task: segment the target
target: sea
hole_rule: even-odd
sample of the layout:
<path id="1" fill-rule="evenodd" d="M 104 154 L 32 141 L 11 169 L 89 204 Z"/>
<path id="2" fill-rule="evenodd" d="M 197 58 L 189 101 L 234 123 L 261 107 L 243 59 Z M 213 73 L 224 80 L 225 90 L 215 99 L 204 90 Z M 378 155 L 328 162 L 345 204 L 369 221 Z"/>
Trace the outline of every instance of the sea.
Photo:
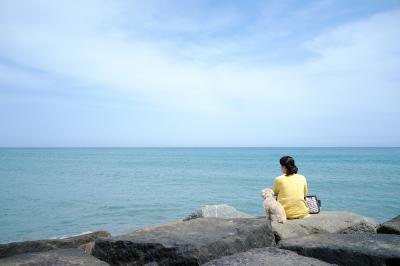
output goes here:
<path id="1" fill-rule="evenodd" d="M 0 148 L 0 243 L 39 239 L 60 238 L 98 230 L 106 230 L 115 235 L 150 225 L 184 218 L 196 209 L 210 204 L 228 204 L 243 212 L 257 216 L 264 215 L 260 190 L 272 186 L 274 178 L 280 175 L 279 157 L 286 155 L 294 157 L 300 173 L 306 176 L 310 195 L 316 195 L 322 202 L 322 211 L 350 211 L 373 218 L 381 223 L 400 214 L 400 148 Z"/>

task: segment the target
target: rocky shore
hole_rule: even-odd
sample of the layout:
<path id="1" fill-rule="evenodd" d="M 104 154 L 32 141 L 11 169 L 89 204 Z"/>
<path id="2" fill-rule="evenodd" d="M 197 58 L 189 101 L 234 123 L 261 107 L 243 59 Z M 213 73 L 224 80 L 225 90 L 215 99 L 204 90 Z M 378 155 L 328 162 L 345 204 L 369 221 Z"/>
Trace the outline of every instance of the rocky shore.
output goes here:
<path id="1" fill-rule="evenodd" d="M 340 265 L 400 265 L 400 216 L 380 225 L 372 219 L 348 212 L 322 212 L 305 219 L 291 220 L 284 224 L 270 223 L 263 217 L 255 217 L 236 211 L 233 207 L 226 205 L 210 205 L 195 211 L 182 220 L 148 227 L 130 232 L 124 235 L 112 236 L 108 232 L 101 231 L 64 239 L 30 241 L 0 244 L 0 265 L 18 265 L 22 266 L 49 265 L 194 265 Z"/>

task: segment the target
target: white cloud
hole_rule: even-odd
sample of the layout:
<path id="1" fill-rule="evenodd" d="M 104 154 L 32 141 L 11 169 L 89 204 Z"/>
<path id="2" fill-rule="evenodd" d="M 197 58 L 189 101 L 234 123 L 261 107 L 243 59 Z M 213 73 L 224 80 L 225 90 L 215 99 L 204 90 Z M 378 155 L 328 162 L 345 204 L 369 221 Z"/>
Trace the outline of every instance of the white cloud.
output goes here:
<path id="1" fill-rule="evenodd" d="M 381 101 L 394 102 L 394 97 L 399 97 L 397 73 L 399 68 L 400 11 L 387 12 L 333 28 L 316 36 L 297 47 L 293 44 L 293 49 L 306 50 L 315 56 L 289 65 L 251 64 L 248 58 L 240 55 L 243 45 L 259 38 L 258 33 L 243 40 L 228 36 L 225 44 L 211 38 L 206 41 L 207 46 L 196 45 L 190 40 L 186 45 L 179 34 L 191 32 L 198 34 L 216 32 L 237 24 L 241 17 L 231 10 L 218 18 L 214 13 L 210 17 L 194 16 L 193 21 L 187 13 L 182 19 L 162 18 L 166 25 L 160 25 L 156 4 L 143 6 L 143 2 L 137 3 L 127 11 L 117 4 L 108 6 L 111 2 L 96 1 L 84 2 L 18 2 L 3 2 L 0 15 L 0 44 L 1 56 L 16 65 L 38 69 L 49 75 L 38 75 L 6 65 L 0 66 L 0 84 L 8 86 L 14 82 L 16 86 L 24 86 L 33 90 L 38 83 L 42 86 L 54 86 L 55 79 L 68 80 L 73 88 L 88 87 L 106 89 L 111 93 L 124 95 L 128 98 L 138 99 L 155 108 L 193 112 L 207 112 L 231 119 L 236 116 L 243 121 L 252 117 L 256 119 L 266 117 L 270 119 L 279 112 L 281 118 L 288 121 L 293 117 L 345 116 L 348 111 L 378 110 Z M 158 32 L 152 39 L 146 31 Z M 231 60 L 218 60 L 226 54 Z M 211 19 L 202 25 L 202 19 Z"/>

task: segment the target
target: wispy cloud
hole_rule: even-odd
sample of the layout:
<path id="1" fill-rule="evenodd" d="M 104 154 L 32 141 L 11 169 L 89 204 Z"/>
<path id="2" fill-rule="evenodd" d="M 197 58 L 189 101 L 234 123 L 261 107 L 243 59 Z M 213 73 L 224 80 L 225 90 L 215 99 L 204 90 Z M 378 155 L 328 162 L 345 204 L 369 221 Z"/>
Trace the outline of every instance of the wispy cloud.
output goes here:
<path id="1" fill-rule="evenodd" d="M 276 125 L 286 132 L 293 126 L 300 132 L 297 140 L 291 140 L 288 145 L 318 145 L 350 144 L 371 125 L 381 127 L 387 124 L 381 116 L 390 117 L 400 114 L 395 102 L 398 97 L 400 53 L 400 10 L 371 10 L 362 14 L 354 14 L 330 1 L 324 1 L 293 8 L 294 3 L 282 4 L 278 3 L 220 4 L 215 6 L 203 1 L 175 1 L 171 2 L 153 1 L 121 2 L 101 1 L 3 1 L 0 10 L 0 89 L 0 97 L 14 95 L 28 98 L 35 94 L 40 97 L 49 97 L 55 101 L 65 101 L 66 97 L 53 97 L 61 92 L 76 94 L 76 99 L 90 105 L 104 104 L 106 109 L 121 106 L 134 116 L 149 115 L 153 123 L 157 123 L 159 112 L 167 112 L 171 115 L 158 118 L 170 120 L 177 129 L 185 123 L 187 142 L 169 141 L 176 132 L 164 127 L 163 133 L 146 140 L 149 145 L 163 143 L 177 145 L 216 144 L 229 132 L 232 136 L 219 145 L 284 145 L 291 132 L 282 134 L 273 130 Z M 377 134 L 390 139 L 399 132 L 400 126 L 397 121 L 393 133 L 378 130 Z M 331 141 L 324 142 L 326 129 L 338 131 Z M 370 135 L 357 145 L 372 144 L 374 135 Z M 135 146 L 141 142 L 140 138 L 124 142 Z M 365 114 L 372 119 L 370 123 L 361 121 Z M 339 21 L 331 14 L 323 14 L 334 9 Z M 191 119 L 197 119 L 198 124 L 187 124 Z M 146 135 L 146 126 L 141 134 Z M 352 123 L 359 125 L 351 129 Z M 255 140 L 247 141 L 254 136 Z"/>

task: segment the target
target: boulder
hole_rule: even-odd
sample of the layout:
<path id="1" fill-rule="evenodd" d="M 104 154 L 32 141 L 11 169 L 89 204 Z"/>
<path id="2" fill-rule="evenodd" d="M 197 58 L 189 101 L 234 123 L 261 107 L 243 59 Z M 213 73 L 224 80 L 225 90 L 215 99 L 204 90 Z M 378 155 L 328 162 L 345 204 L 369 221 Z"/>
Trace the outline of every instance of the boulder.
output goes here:
<path id="1" fill-rule="evenodd" d="M 61 249 L 44 252 L 34 253 L 28 253 L 22 254 L 0 259 L 0 265 L 15 266 L 41 266 L 45 265 L 52 266 L 102 266 L 107 266 L 108 264 L 94 257 L 87 254 L 83 251 L 78 249 L 72 248 L 74 249 Z"/>
<path id="2" fill-rule="evenodd" d="M 260 265 L 267 266 L 273 266 L 277 265 L 284 266 L 290 266 L 294 265 L 299 266 L 324 266 L 333 265 L 326 262 L 312 258 L 307 257 L 298 255 L 297 253 L 292 251 L 280 249 L 273 247 L 266 248 L 262 248 L 252 249 L 245 252 L 238 253 L 230 256 L 225 256 L 219 259 L 213 260 L 202 265 L 205 266 L 243 266 L 241 265 L 248 266 Z"/>
<path id="3" fill-rule="evenodd" d="M 395 234 L 400 235 L 400 215 L 386 222 L 379 226 L 377 231 L 378 233 L 387 234 Z"/>
<path id="4" fill-rule="evenodd" d="M 150 262 L 143 265 L 144 266 L 159 266 L 159 264 L 158 263 L 153 261 L 154 262 Z"/>
<path id="5" fill-rule="evenodd" d="M 312 257 L 323 260 L 327 262 L 342 265 L 362 266 L 373 265 L 400 265 L 400 236 L 396 235 L 382 234 L 315 234 L 302 237 L 291 238 L 282 240 L 277 247 L 294 251 L 301 255 Z"/>
<path id="6" fill-rule="evenodd" d="M 63 248 L 75 248 L 95 240 L 102 237 L 111 237 L 110 233 L 103 231 L 99 231 L 61 239 L 40 240 L 32 241 L 15 242 L 4 244 L 0 244 L 0 258 L 26 253 L 50 251 L 51 250 Z"/>
<path id="7" fill-rule="evenodd" d="M 92 255 L 112 265 L 142 265 L 148 263 L 158 263 L 161 265 L 199 265 L 213 259 L 243 251 L 253 248 L 273 246 L 275 244 L 271 226 L 264 218 L 240 218 L 230 219 L 208 218 L 200 218 L 187 221 L 177 221 L 151 227 L 131 232 L 131 233 L 106 239 L 99 239 L 95 241 L 92 251 Z"/>
<path id="8" fill-rule="evenodd" d="M 238 211 L 233 207 L 226 204 L 221 204 L 219 205 L 205 205 L 205 206 L 201 208 L 196 210 L 185 218 L 183 220 L 185 221 L 198 218 L 221 218 L 225 219 L 236 218 L 254 218 L 254 216 Z"/>
<path id="9" fill-rule="evenodd" d="M 346 234 L 361 233 L 376 233 L 376 228 L 378 227 L 378 223 L 372 219 L 350 212 L 326 211 L 318 214 L 314 214 L 307 218 L 289 220 L 283 224 L 275 222 L 272 222 L 273 231 L 277 242 L 283 239 L 321 233 L 342 233 Z"/>

